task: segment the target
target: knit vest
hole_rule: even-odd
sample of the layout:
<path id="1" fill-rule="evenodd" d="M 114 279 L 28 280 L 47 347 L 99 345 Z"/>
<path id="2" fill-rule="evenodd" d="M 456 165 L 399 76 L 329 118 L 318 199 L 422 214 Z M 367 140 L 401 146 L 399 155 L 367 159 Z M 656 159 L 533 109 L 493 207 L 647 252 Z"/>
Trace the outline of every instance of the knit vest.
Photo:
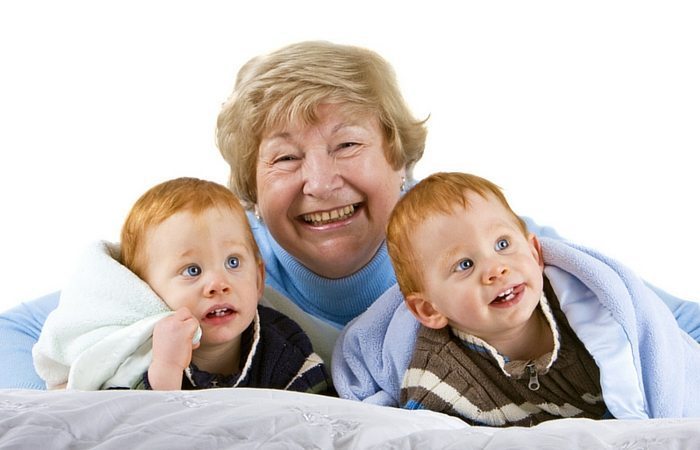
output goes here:
<path id="1" fill-rule="evenodd" d="M 555 350 L 532 361 L 509 361 L 486 344 L 476 346 L 477 338 L 465 343 L 448 327 L 438 330 L 422 327 L 419 331 L 412 360 L 403 382 L 400 402 L 402 407 L 409 409 L 429 409 L 460 417 L 470 424 L 496 426 L 531 426 L 547 420 L 570 417 L 603 418 L 607 412 L 602 397 L 598 369 L 593 359 L 571 328 L 548 281 L 545 278 L 545 293 L 539 307 L 551 326 L 555 341 Z"/>

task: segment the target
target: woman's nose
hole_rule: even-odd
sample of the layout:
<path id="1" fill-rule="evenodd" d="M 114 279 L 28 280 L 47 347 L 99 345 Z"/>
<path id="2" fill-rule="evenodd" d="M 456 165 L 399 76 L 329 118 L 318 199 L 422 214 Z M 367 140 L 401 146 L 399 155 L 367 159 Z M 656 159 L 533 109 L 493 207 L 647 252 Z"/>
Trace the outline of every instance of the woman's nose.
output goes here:
<path id="1" fill-rule="evenodd" d="M 342 186 L 342 178 L 339 172 L 335 159 L 325 151 L 307 154 L 302 166 L 303 178 L 303 194 L 323 199 L 329 198 L 333 191 Z"/>

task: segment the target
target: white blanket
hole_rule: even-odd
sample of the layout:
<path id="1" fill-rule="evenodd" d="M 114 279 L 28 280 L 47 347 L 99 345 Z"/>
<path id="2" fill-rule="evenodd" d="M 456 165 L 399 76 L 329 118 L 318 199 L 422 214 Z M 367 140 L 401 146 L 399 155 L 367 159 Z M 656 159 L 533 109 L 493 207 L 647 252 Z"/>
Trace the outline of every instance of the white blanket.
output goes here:
<path id="1" fill-rule="evenodd" d="M 51 312 L 44 325 L 39 339 L 32 352 L 37 373 L 45 380 L 49 389 L 65 385 L 69 389 L 95 390 L 118 386 L 129 387 L 147 370 L 151 360 L 151 338 L 155 323 L 172 312 L 146 283 L 118 262 L 119 247 L 103 240 L 89 247 L 78 261 L 78 268 L 61 293 L 58 309 Z"/>

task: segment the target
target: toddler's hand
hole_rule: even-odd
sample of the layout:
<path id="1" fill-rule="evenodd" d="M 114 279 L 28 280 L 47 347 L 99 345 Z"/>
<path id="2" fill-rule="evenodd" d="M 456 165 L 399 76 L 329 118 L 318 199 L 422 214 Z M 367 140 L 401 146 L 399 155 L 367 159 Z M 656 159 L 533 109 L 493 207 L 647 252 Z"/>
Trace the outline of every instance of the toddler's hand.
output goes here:
<path id="1" fill-rule="evenodd" d="M 149 369 L 149 382 L 153 389 L 180 389 L 183 370 L 189 366 L 192 356 L 192 350 L 199 347 L 199 342 L 193 343 L 194 337 L 199 327 L 198 321 L 186 307 L 182 307 L 173 314 L 159 321 L 154 328 L 153 337 L 153 360 Z"/>

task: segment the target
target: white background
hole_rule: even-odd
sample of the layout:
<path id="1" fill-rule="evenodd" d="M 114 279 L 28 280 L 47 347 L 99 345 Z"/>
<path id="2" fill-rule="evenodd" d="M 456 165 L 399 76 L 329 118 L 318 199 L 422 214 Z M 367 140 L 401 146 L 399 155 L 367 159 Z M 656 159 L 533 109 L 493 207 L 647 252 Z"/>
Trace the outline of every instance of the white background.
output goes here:
<path id="1" fill-rule="evenodd" d="M 124 217 L 137 197 L 151 185 L 175 176 L 197 176 L 225 183 L 228 168 L 215 147 L 214 126 L 219 107 L 230 93 L 237 70 L 248 58 L 298 40 L 319 39 L 371 47 L 393 63 L 406 98 L 418 117 L 430 116 L 428 148 L 415 173 L 419 177 L 438 170 L 470 171 L 492 179 L 504 188 L 514 209 L 576 241 L 597 248 L 627 263 L 654 284 L 685 298 L 700 300 L 696 277 L 699 240 L 697 155 L 700 143 L 700 9 L 695 2 L 655 1 L 542 1 L 444 2 L 322 1 L 273 2 L 11 1 L 0 2 L 0 287 L 0 310 L 60 288 L 85 244 L 96 239 L 116 240 Z"/>

